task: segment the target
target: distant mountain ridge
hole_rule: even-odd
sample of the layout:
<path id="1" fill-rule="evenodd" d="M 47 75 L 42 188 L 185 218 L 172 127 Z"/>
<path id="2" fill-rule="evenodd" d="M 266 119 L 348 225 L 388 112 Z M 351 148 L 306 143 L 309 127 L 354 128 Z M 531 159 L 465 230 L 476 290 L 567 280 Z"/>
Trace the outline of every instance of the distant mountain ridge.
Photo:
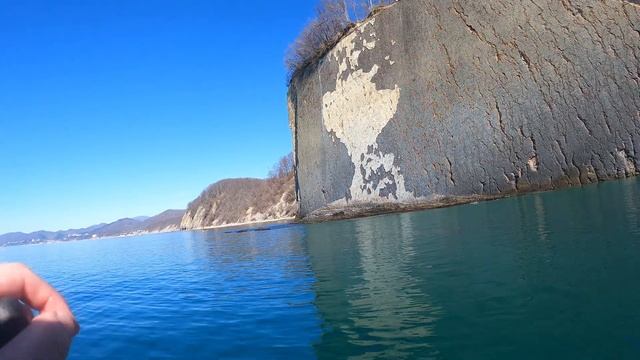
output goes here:
<path id="1" fill-rule="evenodd" d="M 141 216 L 134 218 L 124 218 L 108 224 L 103 223 L 80 229 L 73 229 L 58 231 L 38 231 L 30 233 L 25 233 L 17 232 L 0 235 L 0 246 L 20 245 L 52 241 L 65 241 L 104 237 L 159 232 L 175 231 L 179 229 L 180 224 L 185 212 L 184 210 L 168 210 L 152 217 Z"/>

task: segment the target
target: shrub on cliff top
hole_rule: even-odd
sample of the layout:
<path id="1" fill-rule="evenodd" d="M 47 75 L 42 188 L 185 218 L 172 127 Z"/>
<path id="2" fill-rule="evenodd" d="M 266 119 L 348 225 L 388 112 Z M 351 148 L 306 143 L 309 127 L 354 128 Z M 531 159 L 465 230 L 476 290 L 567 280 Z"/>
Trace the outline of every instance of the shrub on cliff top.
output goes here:
<path id="1" fill-rule="evenodd" d="M 316 9 L 316 17 L 307 24 L 298 37 L 289 47 L 285 55 L 285 63 L 290 81 L 299 71 L 318 59 L 334 46 L 355 23 L 369 16 L 377 7 L 390 4 L 399 0 L 321 0 Z"/>

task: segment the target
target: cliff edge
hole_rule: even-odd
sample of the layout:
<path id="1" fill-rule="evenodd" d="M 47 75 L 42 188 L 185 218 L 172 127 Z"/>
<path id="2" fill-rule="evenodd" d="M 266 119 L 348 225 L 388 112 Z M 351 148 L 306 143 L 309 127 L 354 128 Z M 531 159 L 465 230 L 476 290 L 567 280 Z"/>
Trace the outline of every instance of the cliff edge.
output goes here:
<path id="1" fill-rule="evenodd" d="M 180 225 L 181 229 L 187 230 L 274 220 L 295 217 L 297 208 L 293 172 L 282 176 L 268 179 L 228 179 L 220 181 L 210 186 L 196 199 L 190 203 Z"/>
<path id="2" fill-rule="evenodd" d="M 640 164 L 640 5 L 623 0 L 485 0 L 401 0 L 357 25 L 323 57 L 295 75 L 290 84 L 288 100 L 295 150 L 299 215 L 306 217 L 382 208 L 424 207 L 438 204 L 497 197 L 508 194 L 592 183 L 601 180 L 637 175 Z"/>

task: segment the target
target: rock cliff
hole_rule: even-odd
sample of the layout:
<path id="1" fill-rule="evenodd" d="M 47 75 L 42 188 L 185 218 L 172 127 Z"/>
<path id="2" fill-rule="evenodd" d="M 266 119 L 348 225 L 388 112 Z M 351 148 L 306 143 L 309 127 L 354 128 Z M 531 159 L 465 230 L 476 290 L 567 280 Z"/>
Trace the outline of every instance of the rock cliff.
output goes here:
<path id="1" fill-rule="evenodd" d="M 225 179 L 210 186 L 196 199 L 190 203 L 181 223 L 181 229 L 200 229 L 210 227 L 281 219 L 295 217 L 297 208 L 295 195 L 294 176 L 292 172 L 283 176 L 267 179 Z"/>
<path id="2" fill-rule="evenodd" d="M 288 99 L 294 138 L 300 216 L 310 216 L 356 208 L 422 206 L 442 202 L 495 197 L 513 193 L 582 184 L 638 174 L 640 162 L 640 5 L 622 0 L 401 0 L 355 26 L 334 48 L 291 80 Z"/>

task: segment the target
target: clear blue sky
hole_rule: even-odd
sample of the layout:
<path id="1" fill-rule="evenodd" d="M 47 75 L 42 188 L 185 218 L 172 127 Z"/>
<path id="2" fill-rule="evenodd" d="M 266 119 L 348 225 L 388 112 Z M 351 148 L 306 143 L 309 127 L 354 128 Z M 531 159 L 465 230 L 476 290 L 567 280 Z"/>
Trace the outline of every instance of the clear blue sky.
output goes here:
<path id="1" fill-rule="evenodd" d="M 286 85 L 283 57 L 286 48 L 313 14 L 316 0 L 252 1 L 164 0 L 0 0 L 0 232 L 67 229 L 111 221 L 128 216 L 153 215 L 169 208 L 183 208 L 209 184 L 227 177 L 264 177 L 273 163 L 292 149 L 286 110 Z"/>

